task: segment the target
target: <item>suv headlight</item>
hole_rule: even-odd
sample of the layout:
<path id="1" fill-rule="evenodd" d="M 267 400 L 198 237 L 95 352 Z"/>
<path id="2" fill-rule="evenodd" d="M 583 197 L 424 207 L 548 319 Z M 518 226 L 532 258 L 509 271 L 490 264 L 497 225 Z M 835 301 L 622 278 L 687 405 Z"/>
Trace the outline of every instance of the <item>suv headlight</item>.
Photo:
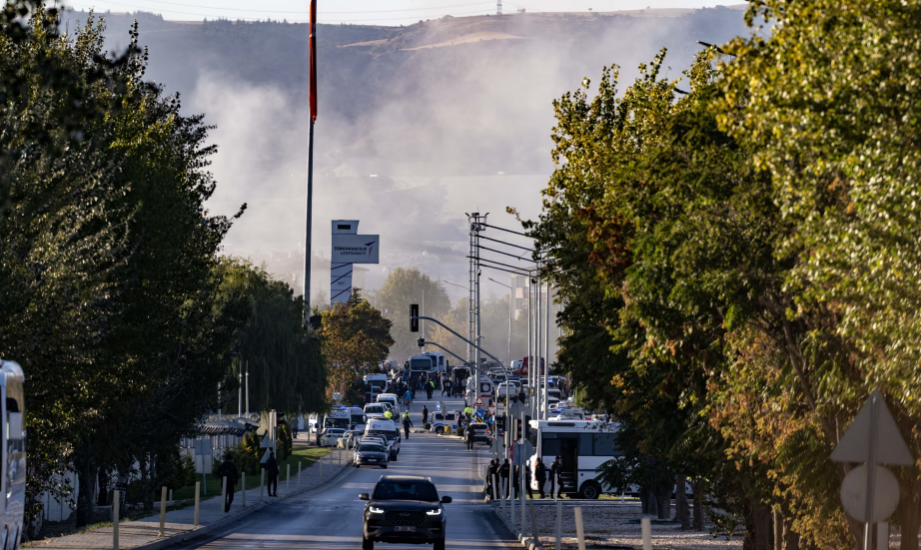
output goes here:
<path id="1" fill-rule="evenodd" d="M 441 515 L 442 511 L 441 509 L 433 509 L 435 510 L 430 510 L 426 512 L 427 515 L 434 516 Z"/>
<path id="2" fill-rule="evenodd" d="M 383 509 L 372 506 L 371 507 L 370 505 L 369 510 L 371 513 L 384 513 L 384 511 Z"/>

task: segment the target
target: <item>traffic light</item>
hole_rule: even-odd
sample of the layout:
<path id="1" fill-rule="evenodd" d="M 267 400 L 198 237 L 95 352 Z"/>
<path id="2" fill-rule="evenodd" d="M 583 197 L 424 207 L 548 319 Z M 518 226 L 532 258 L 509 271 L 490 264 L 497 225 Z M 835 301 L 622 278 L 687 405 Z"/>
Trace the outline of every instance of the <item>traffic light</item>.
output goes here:
<path id="1" fill-rule="evenodd" d="M 506 428 L 506 417 L 504 414 L 501 416 L 496 416 L 495 421 L 497 430 L 505 430 Z"/>
<path id="2" fill-rule="evenodd" d="M 410 304 L 410 331 L 414 333 L 419 332 L 419 323 L 418 319 L 419 313 L 419 308 L 418 304 Z"/>
<path id="3" fill-rule="evenodd" d="M 421 348 L 425 346 L 425 339 L 423 338 L 418 338 L 417 341 L 417 346 Z"/>

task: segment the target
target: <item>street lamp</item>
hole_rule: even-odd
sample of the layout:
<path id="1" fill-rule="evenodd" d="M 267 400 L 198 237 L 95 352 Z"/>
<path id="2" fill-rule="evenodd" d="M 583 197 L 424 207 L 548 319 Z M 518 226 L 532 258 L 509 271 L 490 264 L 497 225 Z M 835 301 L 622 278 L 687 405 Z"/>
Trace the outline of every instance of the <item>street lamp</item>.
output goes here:
<path id="1" fill-rule="evenodd" d="M 509 299 L 508 333 L 507 366 L 511 367 L 511 357 L 510 348 L 511 342 L 512 320 L 512 301 L 514 297 L 514 289 L 510 286 L 496 280 L 490 277 L 487 278 L 493 282 L 509 289 L 510 290 Z"/>

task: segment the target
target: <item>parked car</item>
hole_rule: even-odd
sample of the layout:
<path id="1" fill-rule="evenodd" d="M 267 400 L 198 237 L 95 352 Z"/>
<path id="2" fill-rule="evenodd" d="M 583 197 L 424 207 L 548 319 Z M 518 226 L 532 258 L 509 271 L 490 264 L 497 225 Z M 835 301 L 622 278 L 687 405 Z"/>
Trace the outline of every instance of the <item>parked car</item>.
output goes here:
<path id="1" fill-rule="evenodd" d="M 328 428 L 323 431 L 320 440 L 320 445 L 326 447 L 332 447 L 337 445 L 340 438 L 344 436 L 347 430 L 340 428 Z"/>
<path id="2" fill-rule="evenodd" d="M 371 494 L 364 493 L 359 495 L 359 499 L 367 501 L 363 514 L 363 531 L 362 550 L 373 550 L 375 542 L 422 544 L 434 544 L 434 550 L 444 550 L 446 537 L 446 515 L 443 505 L 452 502 L 451 496 L 439 497 L 436 487 L 430 478 L 415 476 L 381 476 Z"/>

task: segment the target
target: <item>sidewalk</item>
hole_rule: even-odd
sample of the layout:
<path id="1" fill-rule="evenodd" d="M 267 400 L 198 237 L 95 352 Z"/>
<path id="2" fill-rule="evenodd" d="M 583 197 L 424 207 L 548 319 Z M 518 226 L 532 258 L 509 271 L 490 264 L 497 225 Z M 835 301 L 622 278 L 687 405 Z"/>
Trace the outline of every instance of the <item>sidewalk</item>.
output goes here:
<path id="1" fill-rule="evenodd" d="M 282 480 L 278 485 L 278 498 L 269 498 L 264 490 L 260 501 L 260 487 L 247 489 L 245 499 L 247 506 L 243 508 L 243 491 L 237 491 L 229 514 L 222 514 L 220 495 L 201 499 L 198 528 L 193 527 L 194 517 L 194 503 L 183 509 L 166 512 L 164 537 L 159 537 L 159 512 L 136 521 L 123 522 L 119 524 L 119 549 L 154 550 L 168 547 L 185 540 L 206 534 L 241 519 L 275 502 L 283 501 L 287 496 L 294 496 L 319 487 L 348 468 L 347 454 L 342 452 L 342 462 L 338 461 L 335 453 L 323 458 L 313 466 L 302 471 L 299 489 L 296 472 L 292 472 L 290 486 Z M 108 526 L 81 533 L 33 542 L 33 547 L 78 550 L 109 550 L 113 548 L 113 526 Z M 159 511 L 159 501 L 154 508 Z"/>

